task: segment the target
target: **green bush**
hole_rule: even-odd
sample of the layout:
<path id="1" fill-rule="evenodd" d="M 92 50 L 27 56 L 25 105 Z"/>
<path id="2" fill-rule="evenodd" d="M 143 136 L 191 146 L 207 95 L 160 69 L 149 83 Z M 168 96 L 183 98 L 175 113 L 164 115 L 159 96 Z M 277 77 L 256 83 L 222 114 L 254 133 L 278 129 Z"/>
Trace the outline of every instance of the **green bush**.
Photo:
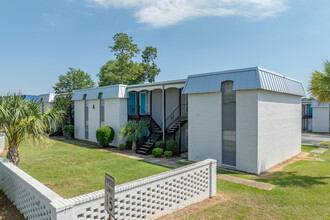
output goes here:
<path id="1" fill-rule="evenodd" d="M 125 145 L 124 144 L 120 144 L 119 147 L 119 148 L 122 152 L 125 148 Z"/>
<path id="2" fill-rule="evenodd" d="M 166 143 L 166 151 L 172 151 L 173 153 L 173 155 L 178 155 L 179 151 L 179 146 L 177 141 L 173 140 L 168 140 Z"/>
<path id="3" fill-rule="evenodd" d="M 173 154 L 172 151 L 165 151 L 164 154 L 165 158 L 169 158 L 172 157 Z"/>
<path id="4" fill-rule="evenodd" d="M 155 143 L 155 147 L 158 148 L 162 148 L 164 151 L 166 149 L 166 145 L 165 141 L 158 141 Z"/>
<path id="5" fill-rule="evenodd" d="M 65 125 L 63 128 L 63 134 L 67 139 L 71 139 L 74 135 L 74 126 L 72 125 Z"/>
<path id="6" fill-rule="evenodd" d="M 161 157 L 161 156 L 163 153 L 163 149 L 161 148 L 154 148 L 152 151 L 152 155 L 155 157 Z"/>
<path id="7" fill-rule="evenodd" d="M 146 136 L 142 136 L 138 139 L 137 144 L 138 146 L 142 146 L 142 145 L 147 139 L 147 137 Z"/>
<path id="8" fill-rule="evenodd" d="M 113 128 L 112 128 L 108 126 L 106 126 L 99 128 L 96 132 L 96 138 L 98 142 L 101 146 L 106 147 L 113 141 L 114 137 L 114 132 Z"/>
<path id="9" fill-rule="evenodd" d="M 128 150 L 131 150 L 132 148 L 132 141 L 130 140 L 126 140 L 125 144 L 125 148 Z"/>

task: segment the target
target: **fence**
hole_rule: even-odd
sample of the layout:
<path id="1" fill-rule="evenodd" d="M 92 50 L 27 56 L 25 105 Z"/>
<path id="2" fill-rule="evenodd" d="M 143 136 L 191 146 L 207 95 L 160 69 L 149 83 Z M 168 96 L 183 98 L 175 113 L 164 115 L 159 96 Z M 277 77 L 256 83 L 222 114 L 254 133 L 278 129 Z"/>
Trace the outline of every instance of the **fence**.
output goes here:
<path id="1" fill-rule="evenodd" d="M 116 212 L 116 220 L 133 219 L 154 219 L 180 209 L 194 203 L 199 202 L 216 194 L 216 161 L 208 159 L 201 162 L 134 181 L 116 186 L 116 204 L 115 208 Z M 75 220 L 96 219 L 107 220 L 108 216 L 104 208 L 104 190 L 101 190 L 69 199 L 64 199 L 60 196 L 9 162 L 8 160 L 0 159 L 0 188 L 27 219 L 47 219 Z"/>
<path id="2" fill-rule="evenodd" d="M 5 134 L 4 133 L 0 133 L 0 152 L 1 154 L 4 149 L 5 147 Z"/>

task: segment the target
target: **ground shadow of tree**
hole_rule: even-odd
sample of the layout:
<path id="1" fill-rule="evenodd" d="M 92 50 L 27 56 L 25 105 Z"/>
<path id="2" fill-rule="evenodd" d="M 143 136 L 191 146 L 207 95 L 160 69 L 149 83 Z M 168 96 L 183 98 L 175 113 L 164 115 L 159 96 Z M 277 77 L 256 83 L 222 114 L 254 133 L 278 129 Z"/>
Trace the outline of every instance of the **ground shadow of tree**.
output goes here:
<path id="1" fill-rule="evenodd" d="M 296 186 L 301 187 L 310 187 L 314 185 L 325 185 L 328 184 L 322 180 L 326 180 L 330 177 L 316 177 L 304 175 L 298 175 L 297 172 L 287 172 L 279 171 L 274 174 L 272 179 L 271 180 L 272 183 L 279 186 L 286 187 Z"/>

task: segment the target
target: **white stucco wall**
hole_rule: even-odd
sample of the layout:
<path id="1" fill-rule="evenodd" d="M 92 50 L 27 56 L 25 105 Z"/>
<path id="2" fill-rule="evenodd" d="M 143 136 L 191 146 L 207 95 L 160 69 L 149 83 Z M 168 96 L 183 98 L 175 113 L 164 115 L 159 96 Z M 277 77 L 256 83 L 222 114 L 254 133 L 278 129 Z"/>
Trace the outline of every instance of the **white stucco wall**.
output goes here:
<path id="1" fill-rule="evenodd" d="M 188 139 L 189 146 L 188 155 L 188 159 L 192 161 L 200 161 L 209 158 L 216 159 L 218 164 L 221 165 L 221 97 L 221 93 L 220 92 L 216 93 L 189 94 L 188 97 L 189 106 L 188 119 L 189 134 Z"/>
<path id="2" fill-rule="evenodd" d="M 84 106 L 85 101 L 84 100 L 80 100 L 78 101 L 74 101 L 74 137 L 77 139 L 85 139 L 85 131 Z"/>
<path id="3" fill-rule="evenodd" d="M 330 132 L 329 129 L 329 108 L 323 107 L 315 107 L 313 108 L 312 125 L 312 131 L 315 132 Z"/>
<path id="4" fill-rule="evenodd" d="M 239 170 L 252 173 L 257 173 L 257 159 L 258 127 L 258 94 L 257 90 L 247 90 L 245 91 L 237 91 L 236 94 L 236 169 Z"/>
<path id="5" fill-rule="evenodd" d="M 119 146 L 119 144 L 124 143 L 124 141 L 120 139 L 120 135 L 119 135 L 121 127 L 124 126 L 127 121 L 127 99 L 105 99 L 105 119 L 104 124 L 105 126 L 109 126 L 113 128 L 115 132 L 115 136 L 114 141 L 109 145 L 115 146 Z"/>
<path id="6" fill-rule="evenodd" d="M 261 90 L 258 90 L 258 169 L 258 173 L 262 172 L 300 153 L 301 149 L 301 97 L 297 96 L 278 93 Z"/>
<path id="7" fill-rule="evenodd" d="M 94 100 L 89 100 L 88 103 L 88 108 L 89 106 L 88 112 L 89 116 L 88 120 L 89 130 L 89 137 L 88 141 L 95 142 L 97 142 L 96 136 L 96 132 L 97 130 L 100 126 L 100 100 L 96 99 Z M 94 110 L 93 108 L 94 105 Z"/>

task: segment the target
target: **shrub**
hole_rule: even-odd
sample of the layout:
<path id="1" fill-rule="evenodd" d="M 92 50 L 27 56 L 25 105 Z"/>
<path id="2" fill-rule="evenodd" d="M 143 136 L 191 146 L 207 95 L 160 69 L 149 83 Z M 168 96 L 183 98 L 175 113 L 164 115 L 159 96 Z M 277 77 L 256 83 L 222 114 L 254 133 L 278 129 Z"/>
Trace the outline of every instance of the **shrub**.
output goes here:
<path id="1" fill-rule="evenodd" d="M 65 125 L 63 128 L 63 134 L 67 139 L 71 139 L 73 137 L 74 133 L 74 126 L 72 125 Z"/>
<path id="2" fill-rule="evenodd" d="M 172 151 L 165 151 L 164 154 L 165 157 L 168 158 L 172 157 L 173 154 Z"/>
<path id="3" fill-rule="evenodd" d="M 155 147 L 158 148 L 162 148 L 164 151 L 166 149 L 166 145 L 165 141 L 158 141 L 155 143 Z"/>
<path id="4" fill-rule="evenodd" d="M 119 147 L 119 148 L 122 152 L 125 148 L 125 145 L 124 144 L 120 144 Z"/>
<path id="5" fill-rule="evenodd" d="M 161 148 L 154 148 L 152 151 L 152 155 L 155 157 L 161 157 L 161 156 L 163 153 L 163 149 Z"/>
<path id="6" fill-rule="evenodd" d="M 125 144 L 125 148 L 128 150 L 131 150 L 132 148 L 132 141 L 130 140 L 126 140 Z"/>
<path id="7" fill-rule="evenodd" d="M 99 128 L 96 132 L 96 138 L 98 142 L 101 146 L 106 147 L 113 141 L 114 137 L 114 132 L 113 128 L 112 128 L 108 126 L 106 126 Z"/>
<path id="8" fill-rule="evenodd" d="M 141 146 L 147 139 L 147 137 L 146 136 L 142 136 L 138 139 L 137 144 L 139 146 Z"/>
<path id="9" fill-rule="evenodd" d="M 172 151 L 173 153 L 173 155 L 178 155 L 179 151 L 179 146 L 177 141 L 173 140 L 170 140 L 166 142 L 166 150 L 168 151 Z"/>

